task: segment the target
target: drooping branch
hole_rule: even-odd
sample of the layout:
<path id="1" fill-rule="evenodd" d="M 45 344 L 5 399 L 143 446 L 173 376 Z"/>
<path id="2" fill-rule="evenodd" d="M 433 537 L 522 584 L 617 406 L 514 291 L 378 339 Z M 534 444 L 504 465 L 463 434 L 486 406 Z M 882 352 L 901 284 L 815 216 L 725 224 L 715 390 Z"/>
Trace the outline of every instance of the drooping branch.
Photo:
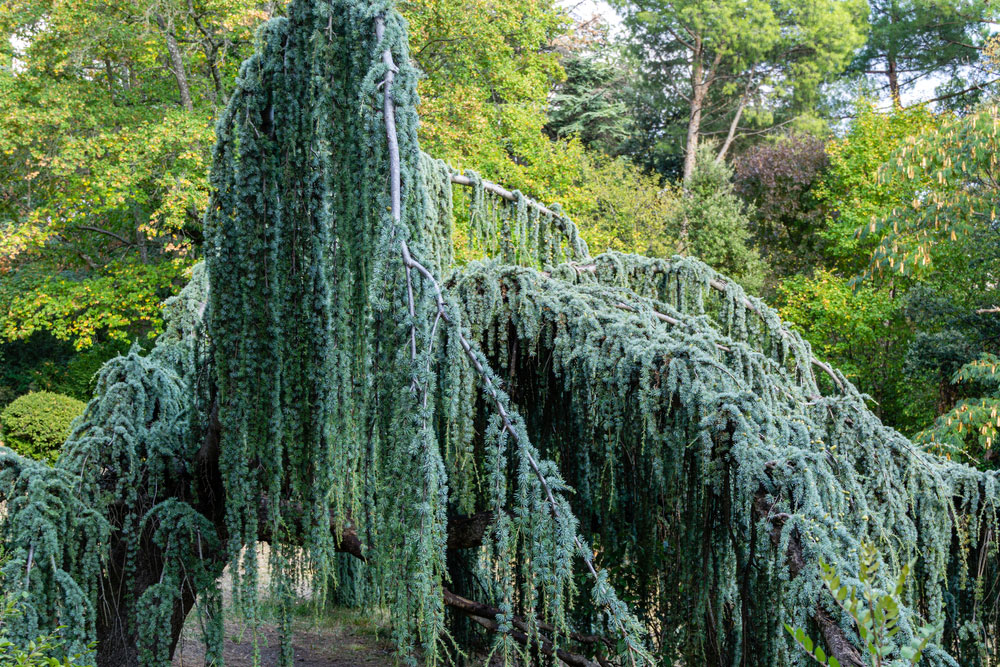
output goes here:
<path id="1" fill-rule="evenodd" d="M 474 187 L 478 186 L 498 196 L 507 201 L 515 204 L 521 201 L 529 207 L 535 209 L 541 214 L 552 218 L 560 231 L 566 238 L 572 241 L 577 235 L 575 224 L 563 213 L 546 206 L 534 199 L 526 197 L 519 199 L 518 195 L 502 186 L 486 179 L 474 179 L 464 174 L 458 173 L 449 167 L 449 178 L 451 183 L 464 186 Z"/>
<path id="2" fill-rule="evenodd" d="M 484 189 L 497 195 L 510 202 L 516 202 L 518 198 L 514 193 L 500 185 L 482 178 L 479 183 Z M 450 176 L 451 183 L 466 186 L 476 186 L 476 181 L 466 175 L 453 172 Z M 536 209 L 540 212 L 558 218 L 565 217 L 560 213 L 556 212 L 534 200 L 529 200 L 528 205 Z"/>
<path id="3" fill-rule="evenodd" d="M 842 381 L 829 364 L 811 356 L 809 362 L 829 377 L 837 388 L 842 392 L 847 390 Z M 495 183 L 482 179 L 479 183 L 487 190 L 494 193 L 508 201 L 516 202 L 517 198 L 512 192 Z M 477 182 L 466 176 L 452 172 L 450 178 L 452 183 L 465 186 L 475 186 Z M 574 263 L 570 264 L 577 273 L 596 273 L 597 265 L 593 263 Z M 656 311 L 652 311 L 653 316 L 662 321 L 675 326 L 683 326 L 683 322 L 675 317 Z M 527 199 L 527 204 L 537 209 L 543 213 L 551 214 L 561 220 L 566 219 L 561 215 L 553 212 L 533 199 Z M 708 283 L 711 288 L 725 294 L 727 290 L 727 283 L 713 277 Z M 744 297 L 741 302 L 744 307 L 762 317 L 759 307 L 748 298 Z M 624 303 L 619 303 L 615 306 L 625 310 L 634 312 L 634 308 Z M 783 337 L 788 338 L 792 335 L 786 328 L 782 327 L 779 331 Z M 717 349 L 728 352 L 729 348 L 720 344 L 716 344 Z M 668 271 L 669 265 L 653 270 Z M 550 275 L 548 271 L 542 275 Z"/>
<path id="4" fill-rule="evenodd" d="M 496 388 L 479 355 L 447 312 L 441 288 L 430 271 L 411 256 L 405 241 L 401 241 L 401 249 L 404 265 L 417 271 L 423 278 L 429 282 L 435 294 L 440 318 L 454 327 L 461 346 L 492 400 L 502 423 L 503 428 L 514 442 L 520 442 L 520 437 L 517 430 L 514 426 L 508 409 Z M 560 517 L 560 509 L 553 492 L 537 461 L 529 450 L 525 450 L 526 459 L 545 493 L 550 512 L 557 521 Z M 601 586 L 601 578 L 593 562 L 590 552 L 578 535 L 574 535 L 575 546 L 596 585 Z M 634 665 L 637 659 L 644 660 L 648 659 L 643 650 L 627 641 L 627 647 Z M 618 621 L 622 638 L 627 639 L 629 634 L 622 621 L 613 612 L 610 616 Z"/>
<path id="5" fill-rule="evenodd" d="M 486 392 L 491 397 L 504 429 L 515 442 L 520 442 L 520 437 L 512 422 L 504 400 L 500 396 L 490 376 L 472 345 L 447 311 L 441 287 L 431 272 L 422 264 L 412 257 L 405 239 L 399 238 L 399 246 L 403 264 L 407 272 L 411 314 L 412 310 L 412 284 L 409 271 L 415 270 L 431 285 L 437 306 L 437 316 L 453 327 L 461 346 L 480 378 Z M 382 56 L 386 69 L 383 85 L 383 112 L 389 158 L 391 205 L 392 217 L 396 224 L 401 223 L 400 206 L 401 178 L 398 141 L 395 123 L 395 113 L 392 86 L 396 69 L 391 50 L 385 47 Z M 558 522 L 561 512 L 551 487 L 532 453 L 526 448 L 523 453 L 545 493 L 551 514 Z M 609 609 L 609 616 L 619 624 L 619 629 L 633 664 L 653 662 L 643 649 L 634 642 L 619 613 Z M 600 587 L 603 583 L 593 563 L 591 553 L 577 534 L 573 536 L 574 543 L 596 585 Z M 378 15 L 375 19 L 375 32 L 377 41 L 381 43 L 385 30 L 384 16 Z M 415 340 L 415 325 L 411 324 L 411 340 Z"/>
<path id="6" fill-rule="evenodd" d="M 841 391 L 845 390 L 843 383 L 829 364 L 811 356 L 810 363 L 827 374 Z M 596 273 L 598 265 L 592 263 L 588 264 L 572 264 L 574 270 L 578 272 Z M 711 288 L 722 293 L 727 293 L 727 284 L 720 280 L 712 278 L 708 283 Z M 759 308 L 750 299 L 743 297 L 742 305 L 759 316 L 763 316 Z M 667 315 L 654 311 L 654 316 L 673 325 L 680 325 L 680 321 Z M 782 337 L 790 338 L 792 334 L 783 326 L 780 330 Z M 662 267 L 661 271 L 666 271 L 669 267 Z M 721 345 L 718 349 L 725 349 Z"/>

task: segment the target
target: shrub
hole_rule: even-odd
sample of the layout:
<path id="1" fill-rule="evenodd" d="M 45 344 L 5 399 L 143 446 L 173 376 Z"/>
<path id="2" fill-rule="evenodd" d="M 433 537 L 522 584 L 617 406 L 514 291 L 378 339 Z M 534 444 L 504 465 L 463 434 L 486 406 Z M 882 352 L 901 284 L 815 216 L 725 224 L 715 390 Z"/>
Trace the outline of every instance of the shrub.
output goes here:
<path id="1" fill-rule="evenodd" d="M 85 405 L 82 401 L 63 395 L 49 392 L 34 392 L 22 396 L 10 403 L 0 414 L 0 437 L 5 445 L 22 455 L 41 461 L 54 462 L 62 446 L 69 434 L 71 424 L 75 418 L 83 413 Z"/>

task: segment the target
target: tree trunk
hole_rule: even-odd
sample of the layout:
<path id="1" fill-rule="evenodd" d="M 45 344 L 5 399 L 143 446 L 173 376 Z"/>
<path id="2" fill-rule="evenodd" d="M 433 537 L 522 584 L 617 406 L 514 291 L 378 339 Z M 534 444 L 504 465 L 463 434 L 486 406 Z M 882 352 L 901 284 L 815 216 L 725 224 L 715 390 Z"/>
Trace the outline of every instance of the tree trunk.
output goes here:
<path id="1" fill-rule="evenodd" d="M 722 163 L 735 138 L 739 122 L 746 105 L 747 100 L 750 90 L 750 83 L 748 83 L 744 94 L 740 100 L 737 109 L 731 122 L 725 139 L 716 157 L 715 163 Z"/>
<path id="2" fill-rule="evenodd" d="M 745 105 L 742 98 L 732 121 L 725 140 L 720 149 L 715 159 L 715 163 L 722 163 L 735 138 L 737 126 Z"/>
<path id="3" fill-rule="evenodd" d="M 158 550 L 147 540 L 143 540 L 144 544 L 134 561 L 134 572 L 131 579 L 125 574 L 123 565 L 126 561 L 126 545 L 119 540 L 111 551 L 111 558 L 102 582 L 98 604 L 96 661 L 98 667 L 140 667 L 139 635 L 134 621 L 142 615 L 135 607 L 135 603 L 148 588 L 158 582 L 162 573 L 162 563 Z M 185 619 L 196 601 L 196 592 L 192 582 L 186 580 L 181 583 L 180 598 L 175 602 L 172 616 L 169 652 L 172 656 L 179 640 Z"/>
<path id="4" fill-rule="evenodd" d="M 894 108 L 901 108 L 901 99 L 899 82 L 898 77 L 898 65 L 894 55 L 890 54 L 887 58 L 888 65 L 887 70 L 891 98 Z"/>
<path id="5" fill-rule="evenodd" d="M 170 62 L 170 67 L 178 86 L 181 104 L 186 111 L 193 111 L 193 105 L 181 51 L 173 30 L 173 21 L 166 22 L 158 12 L 154 17 L 159 28 L 164 33 Z"/>
<path id="6" fill-rule="evenodd" d="M 898 63 L 894 45 L 890 42 L 889 48 L 886 56 L 887 64 L 887 72 L 892 103 L 894 108 L 901 108 L 901 99 L 899 82 L 898 77 Z M 900 10 L 897 2 L 893 1 L 890 8 L 889 15 L 889 20 L 892 25 L 898 23 Z"/>
<path id="7" fill-rule="evenodd" d="M 213 81 L 214 90 L 213 103 L 219 105 L 219 100 L 224 108 L 228 103 L 228 98 L 225 92 L 218 66 L 220 46 L 216 41 L 213 34 L 203 24 L 200 17 L 193 4 L 192 0 L 188 0 L 188 11 L 191 19 L 202 34 L 201 46 L 206 58 L 206 65 Z"/>
<path id="8" fill-rule="evenodd" d="M 683 184 L 687 184 L 693 174 L 696 163 L 696 157 L 699 138 L 702 110 L 707 91 L 707 86 L 704 81 L 704 67 L 703 60 L 704 56 L 700 36 L 695 42 L 695 47 L 692 57 L 692 67 L 691 76 L 692 94 L 690 100 L 690 109 L 689 120 L 687 128 L 683 172 Z M 686 242 L 687 234 L 686 221 L 681 229 L 682 242 Z"/>
<path id="9" fill-rule="evenodd" d="M 690 113 L 686 137 L 682 184 L 685 194 L 695 169 L 702 114 L 702 109 L 708 88 L 704 75 L 704 53 L 700 36 L 695 40 L 692 52 L 692 65 L 691 76 L 692 94 L 690 98 Z M 689 244 L 689 220 L 685 213 L 680 222 L 677 253 L 686 254 Z"/>

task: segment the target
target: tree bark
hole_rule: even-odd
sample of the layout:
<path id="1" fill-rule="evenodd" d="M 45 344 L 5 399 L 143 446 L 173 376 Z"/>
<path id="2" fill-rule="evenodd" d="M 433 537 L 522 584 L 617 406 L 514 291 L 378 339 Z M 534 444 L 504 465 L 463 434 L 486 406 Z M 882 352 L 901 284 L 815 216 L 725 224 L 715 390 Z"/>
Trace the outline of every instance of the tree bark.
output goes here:
<path id="1" fill-rule="evenodd" d="M 98 604 L 96 662 L 98 667 L 140 667 L 139 637 L 135 622 L 138 610 L 134 608 L 135 601 L 151 586 L 158 582 L 162 571 L 158 550 L 149 548 L 141 550 L 137 557 L 131 580 L 126 577 L 121 565 L 125 562 L 124 545 L 118 543 L 117 558 L 112 558 L 102 583 Z M 180 596 L 173 606 L 169 652 L 171 656 L 177 646 L 184 623 L 196 600 L 196 593 L 191 582 L 185 579 L 181 585 Z"/>
<path id="2" fill-rule="evenodd" d="M 901 108 L 901 97 L 898 76 L 898 68 L 897 53 L 894 52 L 894 48 L 891 44 L 886 57 L 887 61 L 887 72 L 892 103 L 894 108 Z M 890 23 L 897 24 L 899 8 L 895 0 L 891 6 L 889 14 Z"/>
<path id="3" fill-rule="evenodd" d="M 722 163 L 734 140 L 742 114 L 745 108 L 750 91 L 751 82 L 748 82 L 744 95 L 740 99 L 737 109 L 731 122 L 725 139 L 716 157 L 715 163 Z"/>
<path id="4" fill-rule="evenodd" d="M 687 126 L 683 172 L 683 182 L 685 186 L 689 182 L 694 171 L 701 124 L 702 109 L 707 92 L 707 87 L 703 81 L 704 73 L 704 52 L 701 38 L 699 35 L 695 40 L 692 56 L 691 82 L 692 92 L 690 103 L 689 121 Z M 687 233 L 686 219 L 682 224 L 681 230 L 682 242 L 686 243 Z"/>
<path id="5" fill-rule="evenodd" d="M 889 54 L 887 58 L 888 64 L 887 71 L 891 98 L 894 108 L 901 108 L 901 99 L 899 82 L 898 77 L 898 64 L 893 54 Z"/>
<path id="6" fill-rule="evenodd" d="M 174 32 L 173 20 L 166 21 L 161 14 L 157 13 L 153 16 L 165 39 L 170 62 L 170 69 L 174 76 L 179 90 L 181 104 L 186 111 L 193 111 L 193 105 L 188 81 L 181 51 Z"/>
<path id="7" fill-rule="evenodd" d="M 823 637 L 829 655 L 837 658 L 843 667 L 863 667 L 864 663 L 860 652 L 847 637 L 837 623 L 817 600 L 812 616 Z M 781 526 L 788 517 L 787 514 L 772 514 L 772 508 L 765 499 L 766 492 L 762 489 L 756 498 L 754 508 L 761 522 L 770 522 L 769 536 L 772 544 L 777 548 L 781 540 Z M 786 554 L 786 562 L 789 568 L 790 580 L 795 578 L 807 567 L 798 535 L 793 535 L 788 543 Z"/>

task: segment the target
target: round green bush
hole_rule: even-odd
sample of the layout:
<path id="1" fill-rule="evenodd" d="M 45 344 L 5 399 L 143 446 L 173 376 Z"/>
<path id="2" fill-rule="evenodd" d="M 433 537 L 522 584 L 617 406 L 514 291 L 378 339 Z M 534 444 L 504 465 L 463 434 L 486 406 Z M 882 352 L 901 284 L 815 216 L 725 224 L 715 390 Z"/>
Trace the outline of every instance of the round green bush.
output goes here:
<path id="1" fill-rule="evenodd" d="M 72 421 L 84 411 L 85 403 L 74 398 L 55 393 L 42 391 L 26 394 L 16 399 L 0 412 L 0 442 L 20 454 L 40 461 L 54 462 L 58 456 L 62 446 L 69 434 Z"/>

